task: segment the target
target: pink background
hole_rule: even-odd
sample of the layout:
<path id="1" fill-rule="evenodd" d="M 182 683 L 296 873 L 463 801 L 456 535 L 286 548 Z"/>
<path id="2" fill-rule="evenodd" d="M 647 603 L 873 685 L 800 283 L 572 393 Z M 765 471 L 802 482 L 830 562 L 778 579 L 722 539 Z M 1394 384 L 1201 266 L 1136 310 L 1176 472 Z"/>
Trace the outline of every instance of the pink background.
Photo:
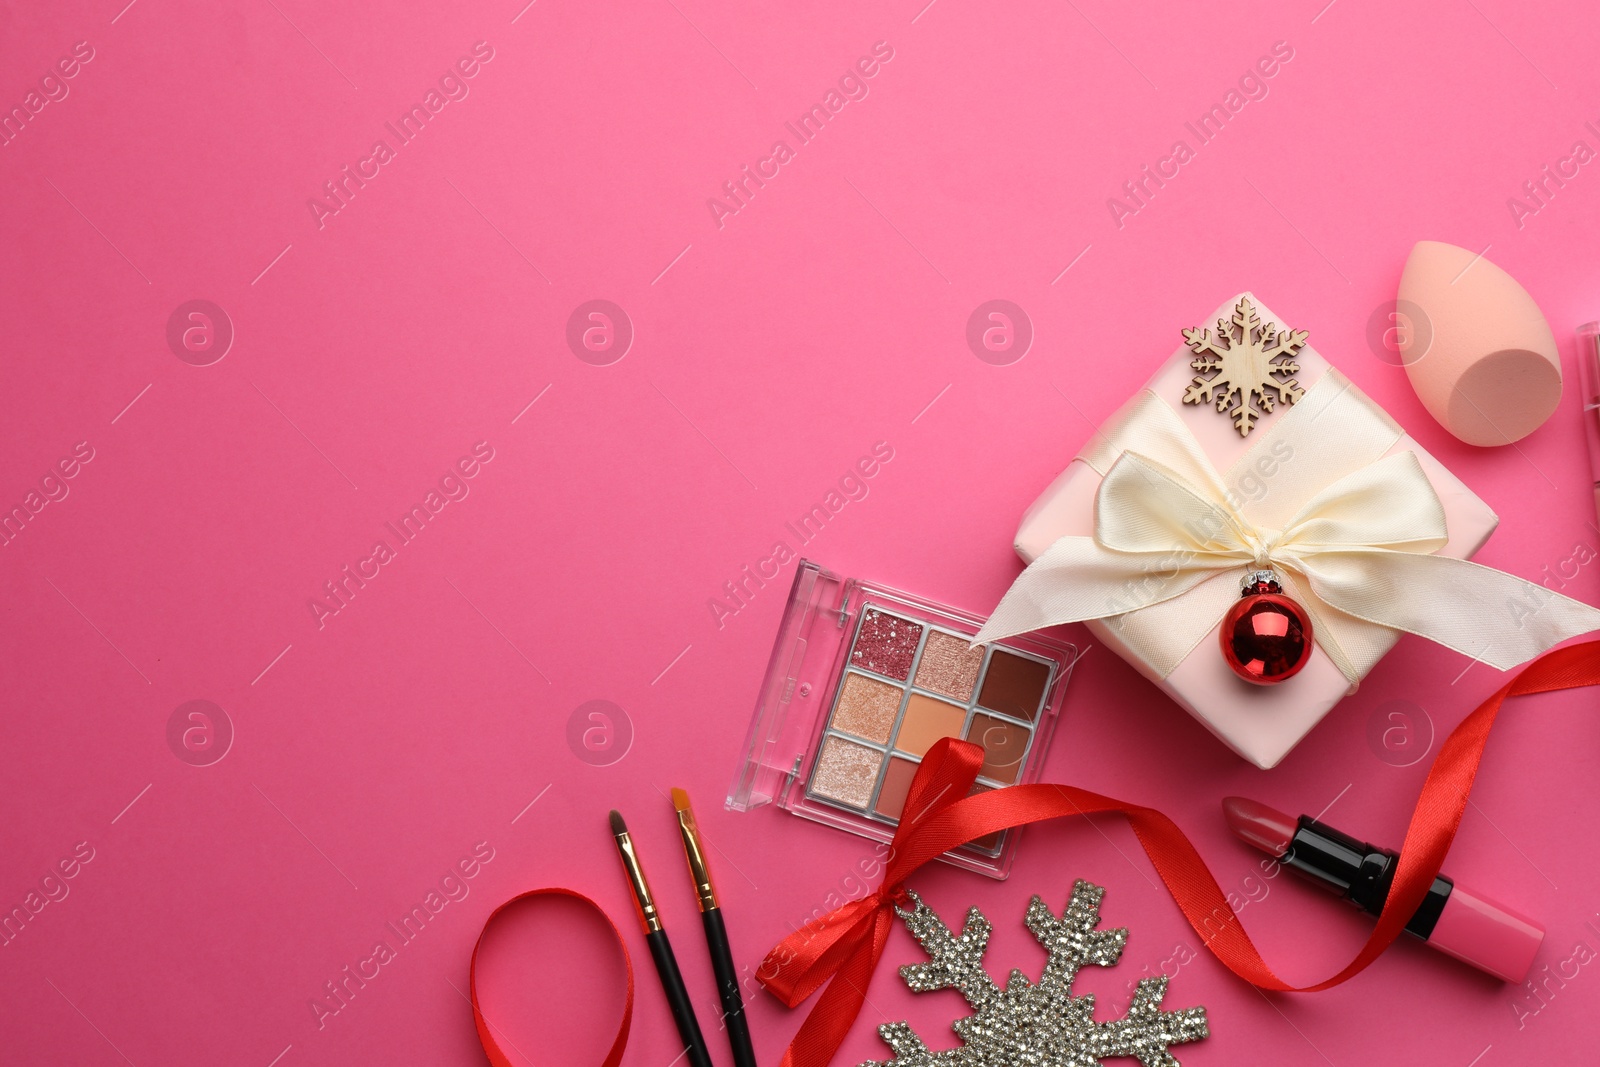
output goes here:
<path id="1" fill-rule="evenodd" d="M 0 103 L 15 107 L 79 40 L 94 54 L 0 151 L 6 356 L 0 363 L 0 505 L 19 506 L 78 441 L 94 456 L 0 553 L 5 741 L 0 747 L 0 909 L 19 907 L 80 841 L 94 854 L 0 953 L 0 1057 L 10 1064 L 482 1063 L 463 991 L 472 940 L 496 902 L 535 885 L 567 884 L 602 901 L 647 969 L 603 819 L 614 805 L 634 824 L 704 1020 L 713 994 L 664 791 L 689 788 L 711 842 L 741 967 L 835 894 L 857 893 L 866 842 L 778 813 L 721 811 L 792 566 L 719 626 L 708 604 L 880 440 L 895 457 L 804 551 L 832 567 L 974 610 L 990 609 L 1019 567 L 1009 545 L 1021 510 L 1190 327 L 1232 292 L 1251 287 L 1503 515 L 1480 560 L 1596 601 L 1596 533 L 1576 397 L 1516 448 L 1473 450 L 1437 427 L 1366 332 L 1418 238 L 1481 249 L 1526 284 L 1551 320 L 1571 376 L 1574 326 L 1600 312 L 1594 258 L 1600 185 L 1591 163 L 1519 226 L 1506 202 L 1600 120 L 1599 40 L 1580 9 L 1509 3 L 1149 5 L 933 2 L 744 7 L 697 0 L 416 5 L 105 1 L 4 5 Z M 1184 957 L 1167 1003 L 1207 1005 L 1215 1036 L 1177 1051 L 1183 1062 L 1534 1063 L 1592 1043 L 1600 903 L 1588 811 L 1600 797 L 1593 693 L 1515 707 L 1498 729 L 1448 870 L 1547 924 L 1543 1001 L 1408 943 L 1335 992 L 1262 997 L 1205 956 L 1122 823 L 1031 830 L 1009 883 L 940 869 L 916 883 L 950 917 L 978 902 L 998 925 L 990 970 L 1041 966 L 1020 922 L 1031 891 L 1061 907 L 1076 875 L 1107 885 L 1105 918 L 1133 929 L 1121 966 L 1079 980 L 1118 1015 L 1140 970 Z M 1102 648 L 1080 663 L 1046 775 L 1165 809 L 1194 837 L 1265 953 L 1294 981 L 1325 977 L 1366 937 L 1366 920 L 1286 878 L 1259 882 L 1258 857 L 1226 835 L 1216 800 L 1237 791 L 1397 844 L 1427 764 L 1397 766 L 1500 683 L 1492 671 L 1409 638 L 1274 771 L 1254 771 Z M 490 1012 L 520 1048 L 548 1062 L 594 1061 L 617 1006 L 615 963 L 590 938 L 503 951 Z M 481 440 L 494 451 L 468 487 L 321 628 L 308 604 Z M 1152 165 L 1279 40 L 1294 57 L 1138 214 L 1114 223 L 1106 199 Z M 480 40 L 494 58 L 321 229 L 308 205 Z M 310 1004 L 482 841 L 494 856 L 417 937 L 321 1026 Z M 888 1055 L 872 1024 L 906 1017 L 937 1047 L 963 1006 L 953 993 L 911 997 L 893 972 L 918 949 L 898 932 L 839 1063 Z M 1037 332 L 1030 352 L 1008 367 L 980 362 L 964 341 L 968 315 L 993 297 L 1019 303 Z M 192 298 L 220 305 L 237 335 L 221 361 L 194 367 L 168 349 L 167 318 Z M 595 367 L 567 347 L 568 317 L 592 298 L 622 306 L 636 333 L 624 359 Z M 190 699 L 220 705 L 236 736 L 223 760 L 195 767 L 168 744 L 168 719 Z M 809 145 L 784 129 L 880 40 L 894 55 Z M 629 1064 L 663 1067 L 678 1053 L 659 988 L 644 969 Z M 706 201 L 783 138 L 796 155 L 720 229 Z M 614 746 L 596 767 L 567 742 L 569 719 L 590 700 L 613 701 Z M 763 994 L 750 1002 L 762 1062 L 773 1064 L 799 1020 Z"/>

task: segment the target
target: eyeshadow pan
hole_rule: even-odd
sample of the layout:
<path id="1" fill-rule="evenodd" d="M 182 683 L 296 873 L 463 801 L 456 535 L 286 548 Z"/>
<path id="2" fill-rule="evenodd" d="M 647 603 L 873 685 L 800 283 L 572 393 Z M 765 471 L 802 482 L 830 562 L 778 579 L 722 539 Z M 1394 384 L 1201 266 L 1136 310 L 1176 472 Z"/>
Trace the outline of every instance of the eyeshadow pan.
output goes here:
<path id="1" fill-rule="evenodd" d="M 936 741 L 944 737 L 959 737 L 966 717 L 965 709 L 919 693 L 912 693 L 909 698 L 895 743 L 897 750 L 922 757 Z"/>
<path id="2" fill-rule="evenodd" d="M 895 686 L 857 673 L 848 673 L 834 712 L 832 724 L 835 730 L 881 744 L 888 742 L 900 705 L 902 690 Z"/>
<path id="3" fill-rule="evenodd" d="M 1012 654 L 997 648 L 991 656 L 978 702 L 982 707 L 1023 720 L 1032 721 L 1036 718 L 1050 675 L 1050 668 L 1047 664 Z"/>
<path id="4" fill-rule="evenodd" d="M 1016 783 L 1028 748 L 1030 731 L 1027 727 L 982 713 L 974 715 L 966 735 L 966 739 L 984 746 L 984 760 L 980 775 L 1006 785 Z"/>
<path id="5" fill-rule="evenodd" d="M 835 737 L 827 737 L 819 754 L 812 780 L 812 788 L 815 793 L 853 807 L 865 809 L 869 802 L 884 755 L 869 748 Z"/>
<path id="6" fill-rule="evenodd" d="M 908 679 L 923 629 L 921 625 L 895 615 L 875 609 L 867 609 L 863 614 L 851 659 L 851 664 L 900 681 Z"/>
<path id="7" fill-rule="evenodd" d="M 879 814 L 892 819 L 899 820 L 903 812 L 912 781 L 918 768 L 918 764 L 899 757 L 891 757 L 875 807 Z"/>
<path id="8" fill-rule="evenodd" d="M 964 703 L 971 698 L 983 661 L 984 647 L 969 648 L 967 639 L 939 631 L 930 631 L 915 676 L 915 685 L 950 697 Z"/>

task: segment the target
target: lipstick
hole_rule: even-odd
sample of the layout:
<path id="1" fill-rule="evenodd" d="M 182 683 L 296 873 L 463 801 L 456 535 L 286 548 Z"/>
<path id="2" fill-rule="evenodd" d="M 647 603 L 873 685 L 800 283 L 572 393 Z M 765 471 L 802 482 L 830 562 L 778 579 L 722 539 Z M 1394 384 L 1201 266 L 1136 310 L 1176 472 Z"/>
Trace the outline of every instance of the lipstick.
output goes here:
<path id="1" fill-rule="evenodd" d="M 1591 469 L 1597 513 L 1600 514 L 1600 322 L 1590 322 L 1578 328 L 1579 340 L 1578 357 L 1580 404 Z"/>
<path id="2" fill-rule="evenodd" d="M 1373 915 L 1380 914 L 1398 866 L 1398 853 L 1356 839 L 1305 815 L 1296 820 L 1261 803 L 1244 798 L 1230 796 L 1222 803 L 1230 827 L 1238 837 Z M 1543 928 L 1522 914 L 1475 893 L 1440 874 L 1404 930 L 1442 952 L 1510 983 L 1522 983 L 1545 934 Z"/>

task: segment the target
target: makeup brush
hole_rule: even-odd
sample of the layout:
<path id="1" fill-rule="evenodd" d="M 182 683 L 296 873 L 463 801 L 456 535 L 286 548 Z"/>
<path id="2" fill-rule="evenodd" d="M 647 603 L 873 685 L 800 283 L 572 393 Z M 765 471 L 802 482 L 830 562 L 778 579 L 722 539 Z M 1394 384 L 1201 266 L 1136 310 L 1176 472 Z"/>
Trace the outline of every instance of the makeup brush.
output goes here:
<path id="1" fill-rule="evenodd" d="M 719 993 L 735 1067 L 757 1067 L 743 1004 L 738 976 L 734 966 L 727 933 L 706 861 L 695 818 L 686 791 L 680 788 L 673 788 L 671 793 L 679 824 L 688 867 L 693 882 Z"/>
<path id="2" fill-rule="evenodd" d="M 615 809 L 609 812 L 610 827 L 635 901 L 647 943 L 681 1038 L 685 1043 L 688 1061 L 691 1067 L 713 1067 L 690 999 L 668 938 L 623 817 Z"/>

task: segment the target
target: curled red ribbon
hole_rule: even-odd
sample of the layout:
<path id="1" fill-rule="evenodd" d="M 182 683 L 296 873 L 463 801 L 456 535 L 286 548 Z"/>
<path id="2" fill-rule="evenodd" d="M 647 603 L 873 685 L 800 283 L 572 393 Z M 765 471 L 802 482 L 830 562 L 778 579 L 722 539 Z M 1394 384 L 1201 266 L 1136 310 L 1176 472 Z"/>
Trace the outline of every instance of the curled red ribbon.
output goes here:
<path id="1" fill-rule="evenodd" d="M 1364 970 L 1396 939 L 1429 890 L 1457 833 L 1491 728 L 1506 697 L 1600 684 L 1600 640 L 1549 651 L 1526 667 L 1464 719 L 1445 740 L 1430 769 L 1406 833 L 1395 878 L 1371 936 L 1350 964 L 1328 979 L 1302 988 L 1287 984 L 1272 971 L 1248 937 L 1211 872 L 1182 831 L 1162 812 L 1066 785 L 1024 785 L 967 796 L 983 760 L 980 746 L 948 738 L 934 744 L 914 777 L 904 811 L 914 813 L 897 827 L 882 884 L 875 892 L 807 923 L 773 948 L 757 973 L 764 986 L 792 1009 L 828 982 L 785 1054 L 782 1067 L 826 1067 L 863 1007 L 867 984 L 881 956 L 894 916 L 893 905 L 906 902 L 904 881 L 919 868 L 950 849 L 1001 830 L 1065 816 L 1112 812 L 1124 814 L 1169 892 L 1207 948 L 1236 975 L 1260 989 L 1287 992 L 1319 991 L 1342 983 Z"/>
<path id="2" fill-rule="evenodd" d="M 604 918 L 624 961 L 626 973 L 626 997 L 623 1015 L 614 1041 L 603 1063 L 603 1067 L 619 1067 L 630 1034 L 634 1003 L 634 974 L 627 946 L 615 924 L 599 905 L 583 894 L 561 887 L 547 887 L 524 892 L 502 903 L 488 917 L 473 950 L 469 967 L 469 998 L 476 1028 L 481 1044 L 492 1067 L 517 1067 L 496 1040 L 496 1028 L 487 1020 L 480 1007 L 477 990 L 477 965 L 479 953 L 495 920 L 508 909 L 524 901 L 539 897 L 565 897 L 576 901 L 592 909 Z"/>

